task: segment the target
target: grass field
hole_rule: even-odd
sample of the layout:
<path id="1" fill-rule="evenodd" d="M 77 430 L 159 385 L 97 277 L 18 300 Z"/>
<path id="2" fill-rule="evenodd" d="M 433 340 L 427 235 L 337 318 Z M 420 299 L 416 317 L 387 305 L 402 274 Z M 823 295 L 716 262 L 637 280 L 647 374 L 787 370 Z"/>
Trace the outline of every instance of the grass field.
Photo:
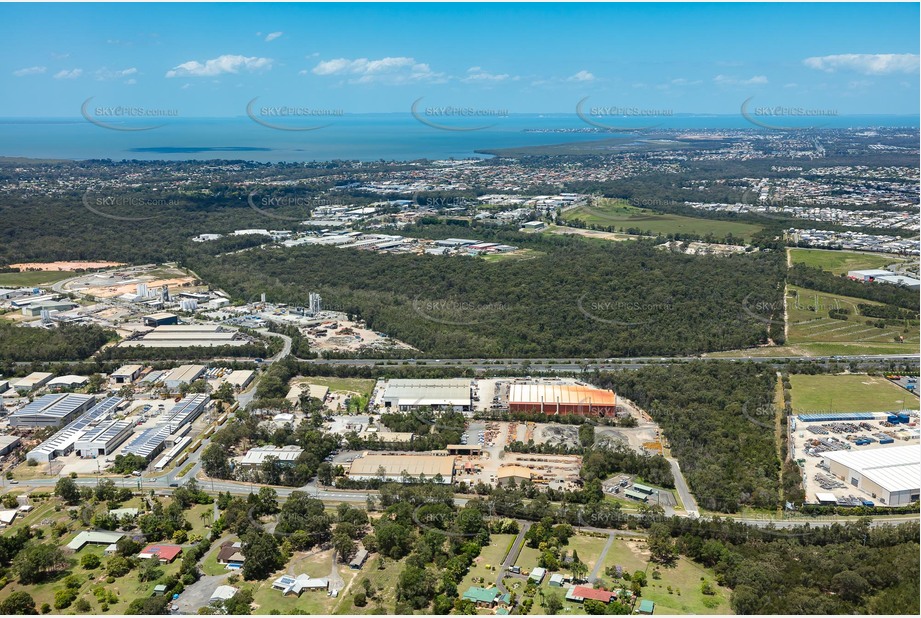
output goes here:
<path id="1" fill-rule="evenodd" d="M 305 614 L 318 615 L 329 615 L 342 599 L 329 597 L 325 591 L 305 591 L 298 597 L 293 595 L 283 596 L 280 591 L 272 588 L 272 582 L 281 575 L 280 571 L 255 584 L 254 591 L 254 603 L 257 607 L 252 613 L 262 615 L 276 609 L 282 614 L 292 614 L 295 609 Z M 284 570 L 285 573 L 296 575 L 306 573 L 312 577 L 327 577 L 330 573 L 332 550 L 303 554 L 296 553 Z M 347 565 L 337 567 L 347 589 L 354 576 L 355 572 L 349 569 Z"/>
<path id="2" fill-rule="evenodd" d="M 483 549 L 466 575 L 458 586 L 458 590 L 462 593 L 470 586 L 476 585 L 489 588 L 496 583 L 504 559 L 516 535 L 508 534 L 492 534 L 489 545 Z M 487 564 L 491 567 L 487 570 Z"/>
<path id="3" fill-rule="evenodd" d="M 405 565 L 405 560 L 395 561 L 385 559 L 382 566 L 381 557 L 377 556 L 370 559 L 362 569 L 356 573 L 351 585 L 346 593 L 341 595 L 333 613 L 340 615 L 355 614 L 392 614 L 396 601 L 396 587 L 399 576 Z M 361 584 L 365 577 L 369 580 L 375 592 L 373 598 L 368 598 L 366 607 L 355 607 L 354 602 L 354 593 L 365 590 Z M 378 611 L 381 607 L 386 611 Z"/>
<path id="4" fill-rule="evenodd" d="M 337 392 L 359 393 L 366 397 L 370 395 L 376 381 L 372 379 L 350 378 L 298 376 L 292 382 L 304 382 L 329 387 L 330 391 Z"/>
<path id="5" fill-rule="evenodd" d="M 723 237 L 729 234 L 747 239 L 760 230 L 760 226 L 746 223 L 689 217 L 670 214 L 661 214 L 651 210 L 635 207 L 622 200 L 601 200 L 597 205 L 589 207 L 578 207 L 563 213 L 563 221 L 570 221 L 579 219 L 591 225 L 611 226 L 617 229 L 637 228 L 644 232 L 648 231 L 653 234 L 692 233 L 701 235 L 712 234 L 717 237 Z"/>
<path id="6" fill-rule="evenodd" d="M 917 398 L 882 377 L 873 377 L 865 375 L 810 375 L 792 374 L 790 378 L 792 389 L 792 404 L 794 413 L 845 412 L 878 412 L 899 410 L 906 407 L 915 408 L 918 403 Z"/>
<path id="7" fill-rule="evenodd" d="M 77 275 L 69 271 L 25 271 L 27 272 L 7 273 L 0 273 L 0 287 L 10 287 L 37 286 L 54 283 Z"/>
<path id="8" fill-rule="evenodd" d="M 652 600 L 656 605 L 656 614 L 731 614 L 729 601 L 730 590 L 716 585 L 713 573 L 683 557 L 679 558 L 674 568 L 667 568 L 649 563 L 649 554 L 643 541 L 632 539 L 621 539 L 614 542 L 606 556 L 599 576 L 609 589 L 620 588 L 624 582 L 618 583 L 604 576 L 604 569 L 618 565 L 625 571 L 632 573 L 639 570 L 647 572 L 648 585 L 643 589 L 642 599 Z M 708 579 L 717 594 L 708 597 L 700 592 L 701 578 Z M 653 578 L 652 573 L 657 567 L 661 576 L 658 580 Z"/>
<path id="9" fill-rule="evenodd" d="M 907 353 L 917 353 L 920 339 L 917 327 L 892 327 L 878 328 L 867 323 L 870 319 L 859 316 L 858 304 L 880 305 L 872 301 L 820 292 L 789 285 L 787 303 L 787 317 L 789 324 L 788 345 L 795 346 L 802 344 L 860 344 L 864 351 L 851 353 L 882 354 L 894 349 Z M 848 320 L 839 320 L 828 317 L 831 309 L 845 309 L 850 312 Z M 897 335 L 905 338 L 903 343 L 895 342 Z"/>
<path id="10" fill-rule="evenodd" d="M 499 262 L 510 261 L 527 260 L 536 258 L 544 255 L 546 253 L 532 249 L 526 248 L 509 253 L 505 253 L 491 254 L 482 256 L 485 261 L 492 262 Z"/>
<path id="11" fill-rule="evenodd" d="M 628 582 L 607 577 L 604 573 L 606 568 L 618 565 L 631 574 L 638 570 L 646 572 L 648 584 L 643 589 L 641 599 L 649 599 L 656 604 L 655 614 L 732 614 L 729 604 L 730 590 L 716 585 L 713 573 L 685 558 L 679 558 L 674 567 L 668 568 L 650 563 L 644 539 L 615 538 L 601 566 L 595 587 L 616 590 L 630 586 Z M 533 614 L 546 614 L 544 603 L 548 595 L 555 594 L 561 598 L 564 607 L 560 615 L 572 614 L 579 615 L 586 613 L 581 604 L 566 602 L 565 597 L 566 588 L 551 587 L 547 577 L 534 596 Z M 575 548 L 584 562 L 591 565 L 598 559 L 606 541 L 602 538 L 576 536 L 571 539 L 567 549 Z M 525 547 L 518 562 L 524 568 L 532 568 L 537 563 L 529 561 L 538 553 Z M 525 587 L 520 579 L 505 578 L 507 586 L 521 595 Z M 701 591 L 701 584 L 705 578 L 715 591 L 715 595 L 704 595 Z M 659 580 L 652 577 L 655 569 L 659 570 Z"/>
<path id="12" fill-rule="evenodd" d="M 895 256 L 855 252 L 813 249 L 789 248 L 791 263 L 799 263 L 831 272 L 836 275 L 845 274 L 850 270 L 881 269 L 895 263 L 905 261 Z"/>

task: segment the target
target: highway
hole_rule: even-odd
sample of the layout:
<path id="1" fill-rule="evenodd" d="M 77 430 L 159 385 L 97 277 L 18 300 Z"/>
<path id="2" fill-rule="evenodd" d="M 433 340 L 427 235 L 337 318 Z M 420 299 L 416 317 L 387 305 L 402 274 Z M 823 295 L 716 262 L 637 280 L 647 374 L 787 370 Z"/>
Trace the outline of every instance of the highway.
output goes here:
<path id="1" fill-rule="evenodd" d="M 899 362 L 918 363 L 921 358 L 918 354 L 900 354 L 896 355 L 865 355 L 806 357 L 793 356 L 771 357 L 746 356 L 732 357 L 648 357 L 563 359 L 541 358 L 463 359 L 301 359 L 305 362 L 322 366 L 379 367 L 413 366 L 458 368 L 480 370 L 516 370 L 530 373 L 557 372 L 567 373 L 600 370 L 635 369 L 651 365 L 682 363 L 695 361 L 714 362 L 748 362 L 774 364 L 795 361 L 810 361 L 825 364 L 854 362 L 868 364 Z"/>
<path id="2" fill-rule="evenodd" d="M 762 528 L 771 527 L 783 530 L 808 524 L 812 527 L 823 527 L 855 521 L 854 517 L 841 516 L 795 517 L 780 519 L 768 517 L 737 517 L 730 515 L 721 514 L 713 516 L 723 520 L 730 519 L 740 523 Z M 336 504 L 340 502 L 365 503 L 368 496 L 375 496 L 379 492 L 372 490 L 347 490 L 319 487 L 313 481 L 302 487 L 290 487 L 272 486 L 280 498 L 287 498 L 295 491 L 302 491 L 325 502 Z M 257 484 L 206 478 L 200 475 L 198 481 L 201 488 L 212 494 L 228 492 L 235 495 L 246 495 L 257 492 L 261 486 Z M 167 493 L 171 493 L 170 483 L 176 482 L 166 475 L 158 478 L 133 477 L 125 478 L 102 477 L 112 479 L 116 486 Z M 10 486 L 9 481 L 4 481 L 1 490 L 14 487 L 52 490 L 60 477 L 42 479 L 22 480 L 18 484 Z M 878 526 L 919 521 L 919 514 L 910 515 L 878 516 L 872 518 L 871 526 Z M 73 480 L 80 486 L 96 486 L 98 478 L 81 477 Z M 463 506 L 472 498 L 455 496 L 455 505 Z M 685 517 L 704 518 L 708 517 L 689 512 Z M 595 531 L 610 532 L 609 528 L 592 527 Z"/>

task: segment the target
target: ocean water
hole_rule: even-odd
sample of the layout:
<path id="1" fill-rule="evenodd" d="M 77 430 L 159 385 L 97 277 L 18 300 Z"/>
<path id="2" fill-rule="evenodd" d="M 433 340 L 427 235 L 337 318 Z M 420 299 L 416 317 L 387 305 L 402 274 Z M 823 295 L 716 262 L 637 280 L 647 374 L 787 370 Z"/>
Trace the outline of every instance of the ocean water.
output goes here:
<path id="1" fill-rule="evenodd" d="M 608 127 L 618 127 L 610 132 L 584 132 L 593 128 L 573 113 L 513 115 L 500 118 L 475 118 L 429 119 L 442 128 L 426 125 L 407 113 L 354 115 L 272 122 L 286 129 L 327 125 L 307 132 L 264 127 L 246 116 L 226 118 L 170 118 L 106 123 L 121 130 L 99 126 L 82 117 L 71 119 L 0 119 L 0 156 L 34 158 L 140 160 L 239 159 L 267 162 L 301 162 L 340 159 L 369 161 L 462 158 L 477 156 L 475 150 L 557 144 L 642 135 L 618 130 L 654 126 L 654 130 L 697 129 L 746 129 L 764 131 L 739 115 L 685 115 L 655 118 L 608 118 L 603 121 Z M 833 128 L 890 127 L 919 127 L 918 116 L 838 116 L 818 119 L 772 120 L 776 125 Z"/>

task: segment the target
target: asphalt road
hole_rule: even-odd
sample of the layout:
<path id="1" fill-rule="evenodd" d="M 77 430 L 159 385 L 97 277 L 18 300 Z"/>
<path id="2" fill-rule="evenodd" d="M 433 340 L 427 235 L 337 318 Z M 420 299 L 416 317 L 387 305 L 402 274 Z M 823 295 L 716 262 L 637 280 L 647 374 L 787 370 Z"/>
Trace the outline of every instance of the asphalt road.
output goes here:
<path id="1" fill-rule="evenodd" d="M 699 517 L 699 509 L 695 499 L 690 491 L 677 460 L 670 457 L 666 459 L 670 464 L 675 483 L 675 487 L 678 492 L 685 509 L 687 516 L 695 518 Z"/>

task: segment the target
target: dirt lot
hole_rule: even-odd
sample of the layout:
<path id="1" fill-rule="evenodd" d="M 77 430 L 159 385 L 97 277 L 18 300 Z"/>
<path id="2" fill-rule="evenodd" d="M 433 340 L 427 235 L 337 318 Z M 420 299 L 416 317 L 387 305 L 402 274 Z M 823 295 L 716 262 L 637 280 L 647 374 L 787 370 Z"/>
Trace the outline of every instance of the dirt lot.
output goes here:
<path id="1" fill-rule="evenodd" d="M 24 263 L 12 264 L 11 267 L 19 268 L 22 271 L 32 270 L 49 271 L 69 271 L 93 269 L 98 269 L 125 265 L 123 263 L 102 261 L 98 261 L 92 262 L 88 261 L 84 262 L 70 261 L 56 261 L 58 262 L 36 263 Z"/>

